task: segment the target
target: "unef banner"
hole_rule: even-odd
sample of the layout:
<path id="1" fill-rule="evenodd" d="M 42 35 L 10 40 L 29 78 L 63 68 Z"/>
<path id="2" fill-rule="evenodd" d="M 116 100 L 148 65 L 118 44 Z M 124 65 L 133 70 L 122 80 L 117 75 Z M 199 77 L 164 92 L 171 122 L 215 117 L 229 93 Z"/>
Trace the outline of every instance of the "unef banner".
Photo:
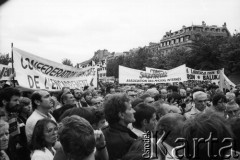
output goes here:
<path id="1" fill-rule="evenodd" d="M 217 84 L 219 83 L 220 79 L 220 70 L 215 70 L 207 71 L 197 70 L 187 67 L 187 76 L 188 80 L 201 81 L 208 81 L 212 83 L 215 82 Z"/>
<path id="2" fill-rule="evenodd" d="M 26 52 L 16 48 L 13 48 L 14 56 L 14 66 L 16 74 L 16 79 L 21 87 L 33 89 L 45 89 L 51 91 L 60 90 L 64 87 L 76 88 L 80 88 L 86 86 L 86 85 L 91 86 L 97 86 L 97 73 L 95 68 L 88 68 L 80 69 L 68 66 L 48 60 Z"/>
<path id="3" fill-rule="evenodd" d="M 153 73 L 149 73 L 145 71 L 128 68 L 123 66 L 119 66 L 119 83 L 122 84 L 128 84 L 147 83 L 163 83 L 180 82 L 187 81 L 186 67 L 185 65 L 181 65 L 181 66 L 175 68 L 167 71 L 168 72 Z"/>
<path id="4" fill-rule="evenodd" d="M 0 80 L 9 80 L 10 75 L 13 73 L 12 67 L 7 66 L 9 65 L 4 65 L 0 64 Z"/>

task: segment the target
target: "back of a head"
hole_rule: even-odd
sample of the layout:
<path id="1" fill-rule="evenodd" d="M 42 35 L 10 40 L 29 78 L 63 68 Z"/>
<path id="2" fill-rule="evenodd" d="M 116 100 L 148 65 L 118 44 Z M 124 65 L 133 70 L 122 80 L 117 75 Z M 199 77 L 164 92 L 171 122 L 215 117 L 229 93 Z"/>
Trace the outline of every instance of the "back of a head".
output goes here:
<path id="1" fill-rule="evenodd" d="M 134 108 L 140 103 L 144 101 L 140 98 L 136 98 L 135 100 L 131 102 L 133 108 Z"/>
<path id="2" fill-rule="evenodd" d="M 212 111 L 208 111 L 208 112 L 199 114 L 193 119 L 189 119 L 185 124 L 182 130 L 182 134 L 183 138 L 185 138 L 188 143 L 189 146 L 193 146 L 194 144 L 193 138 L 198 139 L 198 152 L 196 153 L 196 157 L 192 157 L 189 159 L 204 159 L 202 160 L 212 159 L 212 157 L 209 157 L 208 152 L 210 148 L 211 150 L 212 155 L 219 155 L 219 150 L 223 147 L 229 144 L 230 143 L 226 141 L 222 141 L 226 138 L 230 138 L 233 137 L 230 127 L 226 121 L 221 115 L 217 113 Z M 217 143 L 216 140 L 213 145 L 214 145 L 214 147 L 208 148 L 208 142 L 212 141 L 213 139 L 217 139 Z M 192 154 L 193 153 L 193 149 L 192 147 L 188 148 L 190 149 L 188 154 Z M 222 155 L 223 156 L 226 154 L 227 150 L 222 150 L 221 156 Z M 221 159 L 224 157 L 219 157 L 215 159 Z"/>
<path id="3" fill-rule="evenodd" d="M 239 110 L 239 106 L 236 102 L 232 101 L 230 102 L 228 102 L 226 106 L 226 112 L 233 111 L 238 111 Z"/>
<path id="4" fill-rule="evenodd" d="M 231 126 L 232 131 L 233 131 L 235 143 L 238 145 L 234 146 L 235 147 L 237 148 L 233 148 L 239 152 L 240 152 L 240 136 L 239 138 L 240 132 L 240 117 L 236 117 L 238 118 L 229 119 L 231 120 L 229 121 Z"/>
<path id="5" fill-rule="evenodd" d="M 154 101 L 153 107 L 154 107 L 156 111 L 157 119 L 159 119 L 163 116 L 168 113 L 170 106 L 169 104 L 165 103 L 161 103 L 160 101 L 156 101 L 155 103 Z"/>
<path id="6" fill-rule="evenodd" d="M 143 156 L 143 152 L 133 151 L 132 152 L 128 152 L 122 159 L 123 160 L 144 160 L 145 158 Z"/>
<path id="7" fill-rule="evenodd" d="M 151 97 L 151 95 L 147 93 L 144 93 L 143 95 L 138 98 L 140 98 L 144 101 L 146 98 Z"/>
<path id="8" fill-rule="evenodd" d="M 85 119 L 91 124 L 95 123 L 94 122 L 94 117 L 93 113 L 90 109 L 85 107 L 81 108 L 79 108 L 73 107 L 75 108 L 71 108 L 67 110 L 60 116 L 59 121 L 61 121 L 65 118 L 70 116 L 75 115 L 79 116 Z"/>
<path id="9" fill-rule="evenodd" d="M 221 111 L 221 112 L 225 111 L 226 107 L 225 105 L 219 105 L 219 103 L 222 104 L 222 103 L 226 103 L 227 101 L 226 96 L 224 94 L 218 93 L 214 95 L 212 99 L 212 103 L 214 107 L 217 111 Z"/>
<path id="10" fill-rule="evenodd" d="M 151 88 L 147 90 L 146 93 L 147 94 L 148 94 L 152 97 L 153 97 L 158 94 L 159 94 L 159 91 L 155 88 Z"/>
<path id="11" fill-rule="evenodd" d="M 180 103 L 182 98 L 180 94 L 173 92 L 175 93 L 173 93 L 169 95 L 168 94 L 167 100 L 169 103 L 176 102 L 179 104 Z"/>
<path id="12" fill-rule="evenodd" d="M 19 101 L 21 102 L 19 103 L 25 106 L 29 105 L 31 103 L 31 99 L 30 99 L 26 97 L 21 97 Z"/>
<path id="13" fill-rule="evenodd" d="M 96 144 L 94 135 L 94 131 L 93 129 L 87 120 L 78 116 L 70 116 L 72 117 L 67 117 L 63 119 L 60 125 L 59 134 L 60 143 L 62 144 L 63 150 L 68 159 L 76 160 L 80 159 L 84 159 L 89 156 L 94 152 Z"/>
<path id="14" fill-rule="evenodd" d="M 226 96 L 227 100 L 230 101 L 235 101 L 236 96 L 235 95 L 234 93 L 228 92 L 227 91 Z"/>
<path id="15" fill-rule="evenodd" d="M 186 120 L 184 116 L 177 113 L 169 113 L 160 118 L 160 119 L 157 124 L 156 129 L 156 130 L 161 136 L 163 133 L 168 134 L 166 141 L 170 146 L 175 147 L 177 145 L 175 141 L 177 138 L 181 137 L 181 130 L 184 125 L 185 121 Z"/>
<path id="16" fill-rule="evenodd" d="M 172 92 L 178 92 L 178 86 L 175 86 L 171 85 L 167 87 L 167 90 L 172 90 Z"/>

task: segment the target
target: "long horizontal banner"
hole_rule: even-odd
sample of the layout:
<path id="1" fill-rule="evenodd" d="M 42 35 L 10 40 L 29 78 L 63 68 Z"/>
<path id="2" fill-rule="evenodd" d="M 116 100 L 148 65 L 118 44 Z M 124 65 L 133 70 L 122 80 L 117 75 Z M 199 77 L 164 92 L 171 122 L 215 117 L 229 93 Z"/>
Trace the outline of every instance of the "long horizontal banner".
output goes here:
<path id="1" fill-rule="evenodd" d="M 9 80 L 10 75 L 14 72 L 13 71 L 12 67 L 7 66 L 9 65 L 4 65 L 0 64 L 0 80 Z"/>
<path id="2" fill-rule="evenodd" d="M 33 89 L 45 89 L 51 91 L 61 90 L 64 87 L 77 88 L 81 88 L 85 86 L 97 86 L 97 74 L 95 68 L 88 68 L 80 69 L 72 67 L 48 60 L 40 57 L 21 50 L 13 47 L 14 59 L 14 66 L 16 74 L 16 79 L 21 87 Z"/>
<path id="3" fill-rule="evenodd" d="M 224 73 L 224 69 L 205 71 L 201 70 L 197 70 L 187 67 L 186 68 L 187 76 L 187 80 L 190 81 L 206 81 L 220 85 L 221 88 L 224 88 L 231 89 L 231 87 L 235 87 L 235 84 L 228 79 Z M 169 70 L 158 69 L 154 68 L 146 67 L 146 72 L 151 73 L 163 73 L 168 71 Z"/>
<path id="4" fill-rule="evenodd" d="M 187 76 L 187 80 L 200 81 L 208 81 L 212 83 L 215 82 L 217 84 L 219 84 L 220 78 L 220 70 L 215 70 L 207 71 L 197 70 L 187 67 L 186 68 Z M 146 72 L 151 73 L 156 73 L 167 72 L 168 70 L 159 69 L 146 67 Z"/>
<path id="5" fill-rule="evenodd" d="M 149 83 L 165 83 L 180 82 L 187 81 L 186 66 L 187 65 L 182 65 L 173 69 L 169 70 L 165 71 L 167 72 L 154 73 L 150 73 L 145 71 L 129 68 L 122 66 L 119 65 L 119 83 L 122 84 L 130 84 Z"/>

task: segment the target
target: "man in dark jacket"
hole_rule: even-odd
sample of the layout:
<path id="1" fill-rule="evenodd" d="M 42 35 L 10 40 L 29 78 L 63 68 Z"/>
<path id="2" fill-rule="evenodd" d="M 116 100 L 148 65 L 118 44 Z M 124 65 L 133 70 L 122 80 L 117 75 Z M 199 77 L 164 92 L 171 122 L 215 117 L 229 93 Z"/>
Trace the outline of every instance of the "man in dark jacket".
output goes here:
<path id="1" fill-rule="evenodd" d="M 132 123 L 135 121 L 134 114 L 135 112 L 131 105 L 130 100 L 125 94 L 115 94 L 110 97 L 104 104 L 104 110 L 106 119 L 110 126 L 103 131 L 105 136 L 106 142 L 107 147 L 109 155 L 109 159 L 113 160 L 120 159 L 127 153 L 130 147 L 137 137 L 131 130 L 127 128 L 128 123 Z"/>
<path id="2" fill-rule="evenodd" d="M 25 130 L 25 124 L 19 117 L 20 107 L 19 102 L 21 94 L 19 90 L 15 88 L 10 87 L 6 87 L 8 88 L 3 89 L 0 94 L 0 106 L 3 110 L 7 119 L 7 121 L 9 124 L 9 133 L 10 135 L 8 148 L 8 152 L 11 153 L 9 158 L 11 159 L 18 160 L 30 160 L 30 151 L 27 145 L 27 140 Z"/>

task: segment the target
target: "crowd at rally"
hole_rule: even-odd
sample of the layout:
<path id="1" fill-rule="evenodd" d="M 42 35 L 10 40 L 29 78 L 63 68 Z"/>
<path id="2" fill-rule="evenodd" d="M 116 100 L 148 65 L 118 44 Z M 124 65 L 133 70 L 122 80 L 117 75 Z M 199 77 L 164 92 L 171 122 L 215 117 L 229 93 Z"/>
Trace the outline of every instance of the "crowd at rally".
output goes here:
<path id="1" fill-rule="evenodd" d="M 151 132 L 160 138 L 164 133 L 168 133 L 161 146 L 158 146 L 156 150 L 152 151 L 155 159 L 215 159 L 221 159 L 225 156 L 231 159 L 237 159 L 237 155 L 240 154 L 240 86 L 223 92 L 216 84 L 203 84 L 185 85 L 181 83 L 177 86 L 165 84 L 157 85 L 110 85 L 102 90 L 98 90 L 92 87 L 88 87 L 71 89 L 67 87 L 62 88 L 62 92 L 50 92 L 46 90 L 23 91 L 5 84 L 0 90 L 0 159 L 11 160 L 113 160 L 139 160 L 144 159 L 145 150 L 144 137 L 147 132 Z M 183 143 L 175 142 L 179 138 L 184 138 L 184 142 L 187 142 L 187 154 L 181 157 L 175 155 L 173 149 Z M 192 154 L 196 149 L 196 145 L 194 139 L 198 141 L 196 154 Z M 224 140 L 230 137 L 232 145 L 227 141 Z M 210 137 L 214 137 L 209 148 Z M 178 155 L 183 155 L 183 148 Z M 203 139 L 203 143 L 199 142 Z"/>

